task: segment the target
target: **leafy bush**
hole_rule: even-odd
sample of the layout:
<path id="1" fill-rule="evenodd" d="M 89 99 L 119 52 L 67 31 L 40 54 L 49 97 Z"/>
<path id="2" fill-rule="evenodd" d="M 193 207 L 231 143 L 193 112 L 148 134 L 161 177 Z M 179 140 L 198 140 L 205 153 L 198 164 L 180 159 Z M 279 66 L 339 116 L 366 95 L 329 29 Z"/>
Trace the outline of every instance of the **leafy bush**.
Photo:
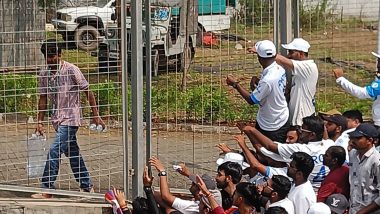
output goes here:
<path id="1" fill-rule="evenodd" d="M 305 2 L 309 2 L 310 5 L 310 0 L 302 0 L 300 6 L 300 12 L 299 16 L 301 28 L 307 30 L 305 29 L 314 30 L 326 26 L 326 24 L 332 21 L 333 19 L 331 0 L 326 0 L 318 1 L 318 3 L 314 6 L 307 6 Z"/>
<path id="2" fill-rule="evenodd" d="M 0 75 L 0 113 L 24 113 L 28 115 L 34 115 L 37 109 L 37 81 L 35 76 L 27 75 L 8 74 Z"/>

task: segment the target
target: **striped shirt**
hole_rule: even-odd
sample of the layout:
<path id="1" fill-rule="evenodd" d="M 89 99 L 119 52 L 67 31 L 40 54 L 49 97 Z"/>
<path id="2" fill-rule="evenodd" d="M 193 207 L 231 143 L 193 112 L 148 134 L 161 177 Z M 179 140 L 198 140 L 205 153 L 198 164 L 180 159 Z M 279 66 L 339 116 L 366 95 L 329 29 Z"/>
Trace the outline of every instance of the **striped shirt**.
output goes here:
<path id="1" fill-rule="evenodd" d="M 48 103 L 49 107 L 52 112 L 51 121 L 55 129 L 57 129 L 59 125 L 80 126 L 81 122 L 80 97 L 80 91 L 89 89 L 89 84 L 78 67 L 66 61 L 61 61 L 61 65 L 58 67 L 58 71 L 54 74 L 49 69 L 41 71 L 38 77 L 38 86 L 40 95 L 48 95 Z"/>

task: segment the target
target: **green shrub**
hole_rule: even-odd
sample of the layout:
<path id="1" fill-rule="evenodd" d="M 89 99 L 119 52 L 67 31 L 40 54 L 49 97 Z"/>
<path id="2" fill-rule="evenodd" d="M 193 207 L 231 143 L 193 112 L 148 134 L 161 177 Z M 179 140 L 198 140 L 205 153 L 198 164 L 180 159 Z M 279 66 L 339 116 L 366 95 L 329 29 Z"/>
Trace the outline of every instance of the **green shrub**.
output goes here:
<path id="1" fill-rule="evenodd" d="M 310 4 L 310 0 L 302 0 L 300 4 L 299 16 L 301 28 L 305 30 L 313 30 L 325 27 L 327 23 L 332 22 L 333 20 L 333 15 L 332 11 L 331 0 L 323 0 L 319 2 L 318 2 L 316 6 L 306 6 L 306 3 Z"/>
<path id="2" fill-rule="evenodd" d="M 0 75 L 0 113 L 23 113 L 29 115 L 35 115 L 37 108 L 37 80 L 35 76 L 29 75 L 5 74 Z"/>

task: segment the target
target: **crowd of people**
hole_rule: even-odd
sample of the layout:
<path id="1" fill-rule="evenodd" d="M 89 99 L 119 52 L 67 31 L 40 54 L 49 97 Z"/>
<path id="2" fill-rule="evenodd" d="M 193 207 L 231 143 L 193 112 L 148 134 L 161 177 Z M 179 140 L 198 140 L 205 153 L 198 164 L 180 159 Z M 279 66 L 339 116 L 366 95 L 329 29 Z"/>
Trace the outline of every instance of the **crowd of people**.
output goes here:
<path id="1" fill-rule="evenodd" d="M 159 189 L 152 189 L 152 178 L 148 172 L 148 167 L 144 169 L 143 181 L 146 198 L 135 198 L 132 213 L 182 213 L 247 214 L 254 213 L 277 214 L 301 214 L 350 213 L 355 214 L 380 213 L 380 156 L 378 152 L 380 124 L 380 86 L 380 54 L 372 53 L 377 59 L 377 69 L 375 81 L 364 87 L 356 86 L 344 77 L 342 68 L 333 70 L 336 81 L 345 91 L 361 99 L 373 99 L 372 114 L 373 123 L 363 123 L 362 113 L 357 110 L 349 110 L 342 114 L 338 111 L 316 112 L 314 99 L 318 78 L 318 68 L 314 61 L 308 58 L 310 44 L 302 38 L 296 38 L 291 43 L 282 45 L 289 53 L 285 57 L 277 53 L 275 45 L 269 40 L 260 41 L 248 51 L 257 55 L 258 60 L 263 69 L 259 77 L 253 76 L 250 85 L 250 90 L 245 89 L 231 74 L 227 76 L 226 83 L 234 88 L 249 105 L 260 105 L 254 125 L 246 123 L 238 123 L 241 134 L 233 137 L 240 149 L 234 151 L 227 145 L 219 144 L 218 148 L 224 153 L 224 157 L 217 160 L 217 176 L 191 174 L 185 164 L 179 164 L 178 171 L 192 182 L 190 190 L 192 197 L 184 198 L 170 193 L 166 168 L 157 157 L 150 157 L 149 165 L 158 172 Z M 99 116 L 93 93 L 89 90 L 88 83 L 77 67 L 60 59 L 61 49 L 54 43 L 46 43 L 40 48 L 48 63 L 48 69 L 39 76 L 39 111 L 36 132 L 44 134 L 44 116 L 49 104 L 52 110 L 52 121 L 57 133 L 56 138 L 50 149 L 41 185 L 46 188 L 53 188 L 59 167 L 59 158 L 62 153 L 70 158 L 70 164 L 82 191 L 92 192 L 93 188 L 76 140 L 76 133 L 80 125 L 79 98 L 80 90 L 85 93 L 92 108 L 94 123 L 104 128 L 104 123 Z M 129 212 L 122 191 L 112 190 L 122 210 Z M 49 194 L 34 194 L 34 198 L 50 198 Z M 292 74 L 290 79 L 286 73 Z"/>
<path id="2" fill-rule="evenodd" d="M 225 156 L 216 160 L 218 166 L 216 176 L 191 174 L 184 163 L 180 165 L 178 172 L 187 177 L 192 183 L 190 190 L 193 197 L 185 199 L 172 195 L 169 190 L 166 169 L 157 157 L 151 157 L 149 164 L 158 171 L 159 183 L 159 190 L 152 191 L 150 178 L 144 172 L 144 189 L 148 198 L 143 200 L 146 206 L 136 205 L 135 199 L 132 213 L 179 213 L 248 214 L 252 213 L 275 214 L 339 214 L 348 213 L 353 214 L 380 213 L 380 157 L 378 149 L 380 132 L 380 99 L 377 99 L 380 94 L 380 54 L 372 53 L 377 59 L 377 70 L 375 80 L 365 88 L 353 84 L 343 77 L 343 69 L 334 69 L 332 73 L 336 78 L 337 84 L 350 94 L 361 99 L 373 99 L 372 114 L 373 123 L 364 123 L 362 113 L 354 109 L 341 113 L 334 109 L 327 112 L 316 112 L 314 99 L 318 78 L 318 68 L 313 60 L 308 59 L 310 44 L 302 38 L 296 38 L 291 43 L 282 45 L 288 52 L 288 56 L 282 56 L 276 52 L 276 48 L 272 41 L 266 40 L 257 42 L 253 48 L 247 49 L 251 53 L 257 54 L 257 58 L 263 69 L 260 76 L 253 76 L 250 83 L 250 91 L 246 89 L 231 75 L 227 76 L 226 83 L 234 88 L 248 104 L 259 106 L 255 124 L 238 123 L 237 127 L 241 130 L 241 134 L 233 137 L 240 149 L 235 151 L 223 143 L 217 146 Z M 291 74 L 291 78 L 286 77 L 287 72 Z M 250 144 L 246 143 L 249 138 Z"/>

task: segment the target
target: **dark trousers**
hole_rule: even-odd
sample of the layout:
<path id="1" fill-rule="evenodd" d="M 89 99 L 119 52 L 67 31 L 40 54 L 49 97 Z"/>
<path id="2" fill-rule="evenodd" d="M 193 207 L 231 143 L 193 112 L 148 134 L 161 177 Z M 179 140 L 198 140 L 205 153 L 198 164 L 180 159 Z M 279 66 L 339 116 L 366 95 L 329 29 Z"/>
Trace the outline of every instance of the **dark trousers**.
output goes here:
<path id="1" fill-rule="evenodd" d="M 256 123 L 255 128 L 259 131 L 264 135 L 273 141 L 275 141 L 281 143 L 285 143 L 286 141 L 286 136 L 288 131 L 290 127 L 290 123 L 288 120 L 284 125 L 277 130 L 273 131 L 269 131 L 265 130 L 262 129 L 256 121 Z"/>

